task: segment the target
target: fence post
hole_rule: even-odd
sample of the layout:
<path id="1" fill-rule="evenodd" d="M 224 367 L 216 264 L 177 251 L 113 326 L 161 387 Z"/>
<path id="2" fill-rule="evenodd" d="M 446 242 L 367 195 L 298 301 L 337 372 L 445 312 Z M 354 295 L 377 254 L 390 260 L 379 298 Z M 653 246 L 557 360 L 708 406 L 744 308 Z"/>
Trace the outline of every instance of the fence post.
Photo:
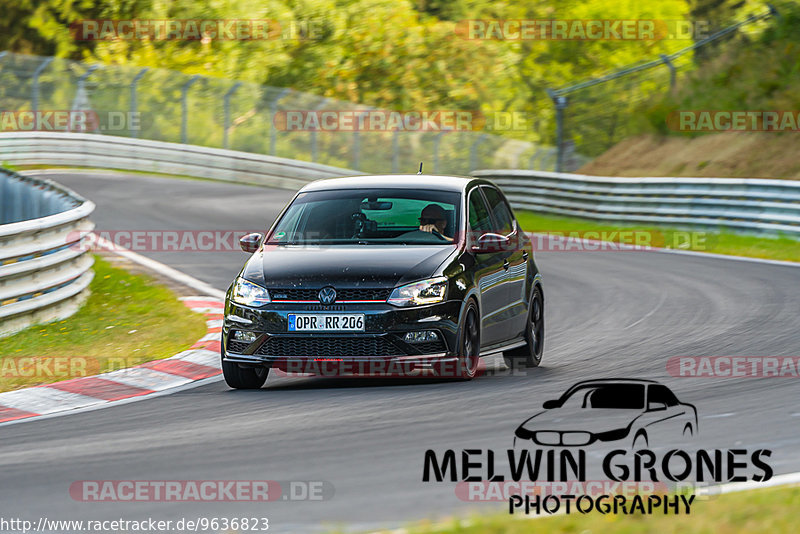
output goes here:
<path id="1" fill-rule="evenodd" d="M 224 94 L 224 128 L 223 147 L 227 150 L 229 147 L 229 140 L 230 118 L 230 98 L 242 84 L 241 82 L 237 82 Z"/>
<path id="2" fill-rule="evenodd" d="M 39 76 L 43 71 L 54 59 L 53 57 L 45 58 L 35 70 L 33 76 L 32 99 L 32 111 L 37 113 L 39 102 Z"/>
<path id="3" fill-rule="evenodd" d="M 392 142 L 392 173 L 399 173 L 399 130 L 397 129 L 393 131 Z"/>
<path id="4" fill-rule="evenodd" d="M 439 156 L 440 144 L 442 136 L 450 131 L 446 129 L 435 135 L 434 140 L 433 168 L 435 174 L 439 174 Z"/>
<path id="5" fill-rule="evenodd" d="M 270 143 L 269 154 L 273 156 L 276 154 L 276 149 L 277 133 L 275 125 L 275 117 L 277 110 L 278 102 L 292 90 L 284 87 L 278 94 L 269 104 L 270 110 Z"/>
<path id="6" fill-rule="evenodd" d="M 74 106 L 76 102 L 80 102 L 79 95 L 86 95 L 85 86 L 86 81 L 93 72 L 99 68 L 99 65 L 94 64 L 88 67 L 85 73 L 80 76 L 77 81 L 76 99 L 72 102 Z M 70 131 L 74 130 L 73 129 L 72 117 L 70 120 Z M 95 125 L 95 132 L 99 126 L 99 123 Z M 88 96 L 86 96 L 87 102 L 88 104 Z M 74 111 L 80 111 L 79 109 Z"/>
<path id="7" fill-rule="evenodd" d="M 313 128 L 310 132 L 311 150 L 311 161 L 316 163 L 318 156 L 318 148 L 317 129 Z M 329 99 L 325 97 L 318 105 L 314 107 L 314 112 L 318 111 L 324 107 L 327 103 Z"/>
<path id="8" fill-rule="evenodd" d="M 558 94 L 550 89 L 547 89 L 548 96 L 551 98 L 555 106 L 556 112 L 556 146 L 557 152 L 555 172 L 562 172 L 564 151 L 563 146 L 564 127 L 563 111 L 567 106 L 567 98 Z"/>
<path id="9" fill-rule="evenodd" d="M 360 144 L 359 129 L 360 117 L 365 113 L 369 113 L 369 109 L 356 114 L 356 123 L 353 134 L 353 155 L 352 168 L 355 170 L 359 170 L 360 162 Z"/>
<path id="10" fill-rule="evenodd" d="M 470 148 L 470 155 L 469 164 L 470 168 L 469 171 L 477 170 L 477 152 L 479 145 L 483 143 L 486 140 L 487 136 L 486 134 L 481 134 L 472 144 Z"/>
<path id="11" fill-rule="evenodd" d="M 544 156 L 541 161 L 541 170 L 545 170 L 552 162 L 555 156 L 557 162 L 557 149 L 553 148 L 548 151 Z"/>
<path id="12" fill-rule="evenodd" d="M 138 138 L 138 129 L 133 127 L 134 116 L 138 113 L 137 90 L 138 83 L 149 69 L 150 68 L 142 68 L 137 74 L 132 81 L 130 87 L 130 115 L 129 120 L 131 123 L 129 132 L 131 138 Z M 141 122 L 137 120 L 136 122 L 140 127 Z"/>
<path id="13" fill-rule="evenodd" d="M 187 118 L 188 114 L 187 95 L 189 88 L 201 77 L 198 75 L 194 75 L 184 84 L 181 90 L 181 103 L 182 111 L 181 134 L 181 143 L 187 144 Z"/>
<path id="14" fill-rule="evenodd" d="M 661 59 L 668 68 L 670 72 L 670 91 L 673 91 L 675 89 L 676 81 L 676 69 L 674 65 L 671 61 L 669 57 L 664 54 L 660 54 Z"/>
<path id="15" fill-rule="evenodd" d="M 531 170 L 535 170 L 534 167 L 534 161 L 540 153 L 542 149 L 541 147 L 537 147 L 534 152 L 530 157 L 529 159 L 528 168 Z"/>

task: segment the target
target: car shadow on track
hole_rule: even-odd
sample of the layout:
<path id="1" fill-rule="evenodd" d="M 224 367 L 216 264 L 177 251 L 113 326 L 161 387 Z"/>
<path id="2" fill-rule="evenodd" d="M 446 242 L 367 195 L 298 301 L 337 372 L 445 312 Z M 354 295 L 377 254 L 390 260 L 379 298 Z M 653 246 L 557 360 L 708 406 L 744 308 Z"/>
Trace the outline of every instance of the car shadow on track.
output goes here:
<path id="1" fill-rule="evenodd" d="M 381 377 L 359 376 L 271 376 L 263 389 L 278 391 L 309 390 L 318 389 L 350 389 L 385 387 L 395 387 L 442 384 L 465 384 L 463 380 L 444 377 L 427 376 L 413 377 Z M 545 367 L 540 367 L 532 369 L 509 369 L 500 358 L 498 362 L 490 360 L 480 366 L 477 375 L 472 382 L 479 384 L 483 381 L 490 378 L 541 378 L 549 374 L 549 369 Z"/>

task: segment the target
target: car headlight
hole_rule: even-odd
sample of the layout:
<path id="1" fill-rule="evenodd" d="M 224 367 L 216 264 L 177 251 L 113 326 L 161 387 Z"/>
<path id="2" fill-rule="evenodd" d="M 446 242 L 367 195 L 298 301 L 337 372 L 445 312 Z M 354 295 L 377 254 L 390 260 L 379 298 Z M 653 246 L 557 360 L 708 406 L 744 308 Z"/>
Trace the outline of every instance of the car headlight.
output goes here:
<path id="1" fill-rule="evenodd" d="M 447 285 L 448 281 L 446 277 L 438 277 L 405 285 L 394 289 L 387 302 L 396 306 L 417 306 L 437 303 L 442 302 L 446 299 Z"/>
<path id="2" fill-rule="evenodd" d="M 232 294 L 232 301 L 239 304 L 258 307 L 270 303 L 271 301 L 269 294 L 266 288 L 260 286 L 254 283 L 239 277 L 235 282 Z"/>

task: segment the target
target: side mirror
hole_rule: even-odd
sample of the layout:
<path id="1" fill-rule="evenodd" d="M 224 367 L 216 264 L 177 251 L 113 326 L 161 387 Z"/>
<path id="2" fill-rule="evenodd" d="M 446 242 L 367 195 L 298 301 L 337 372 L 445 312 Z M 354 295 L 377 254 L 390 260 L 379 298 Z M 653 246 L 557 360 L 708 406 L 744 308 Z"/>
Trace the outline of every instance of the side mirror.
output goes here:
<path id="1" fill-rule="evenodd" d="M 494 233 L 485 233 L 479 237 L 476 243 L 471 247 L 471 251 L 476 254 L 500 252 L 507 249 L 509 245 L 509 240 L 507 237 Z"/>
<path id="2" fill-rule="evenodd" d="M 241 249 L 245 252 L 252 253 L 258 250 L 261 241 L 263 237 L 261 233 L 251 233 L 245 235 L 241 237 L 239 241 Z"/>
<path id="3" fill-rule="evenodd" d="M 668 409 L 666 403 L 660 402 L 648 402 L 647 409 L 647 411 L 660 411 Z"/>
<path id="4" fill-rule="evenodd" d="M 550 409 L 557 408 L 560 406 L 558 400 L 548 400 L 543 403 L 543 408 L 546 409 Z"/>

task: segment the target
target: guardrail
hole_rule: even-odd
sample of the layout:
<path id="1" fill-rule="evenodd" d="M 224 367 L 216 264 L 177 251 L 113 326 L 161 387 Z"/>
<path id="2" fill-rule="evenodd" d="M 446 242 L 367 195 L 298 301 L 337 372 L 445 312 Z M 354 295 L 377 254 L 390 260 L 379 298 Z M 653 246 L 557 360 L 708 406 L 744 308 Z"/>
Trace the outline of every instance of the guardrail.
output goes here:
<path id="1" fill-rule="evenodd" d="M 88 294 L 88 287 L 93 277 L 93 257 L 79 244 L 81 239 L 94 228 L 88 218 L 96 205 L 50 180 L 22 176 L 0 168 L 0 336 L 20 330 L 30 325 L 64 318 L 75 312 Z"/>
<path id="2" fill-rule="evenodd" d="M 800 238 L 800 181 L 765 179 L 701 178 L 633 178 L 601 177 L 539 171 L 505 170 L 482 170 L 473 172 L 474 176 L 489 179 L 501 186 L 515 209 L 520 209 L 615 222 L 665 224 L 682 226 L 724 228 L 734 231 L 753 233 L 782 234 Z"/>
<path id="3" fill-rule="evenodd" d="M 93 134 L 45 132 L 0 133 L 0 160 L 17 165 L 61 165 L 153 172 L 263 185 L 295 190 L 309 182 L 321 178 L 362 174 L 353 170 L 283 158 L 229 150 L 166 142 Z"/>

